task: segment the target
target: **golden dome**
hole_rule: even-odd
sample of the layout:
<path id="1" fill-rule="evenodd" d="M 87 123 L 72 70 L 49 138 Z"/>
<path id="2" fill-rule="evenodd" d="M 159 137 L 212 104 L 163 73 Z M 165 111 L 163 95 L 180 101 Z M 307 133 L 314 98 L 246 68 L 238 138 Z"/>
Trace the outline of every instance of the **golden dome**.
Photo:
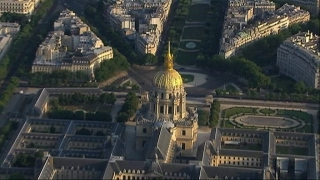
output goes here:
<path id="1" fill-rule="evenodd" d="M 181 75 L 173 68 L 173 57 L 171 53 L 170 55 L 170 41 L 168 47 L 168 52 L 166 57 L 165 58 L 163 69 L 156 74 L 154 78 L 154 85 L 155 87 L 160 89 L 171 90 L 183 86 L 183 83 Z"/>

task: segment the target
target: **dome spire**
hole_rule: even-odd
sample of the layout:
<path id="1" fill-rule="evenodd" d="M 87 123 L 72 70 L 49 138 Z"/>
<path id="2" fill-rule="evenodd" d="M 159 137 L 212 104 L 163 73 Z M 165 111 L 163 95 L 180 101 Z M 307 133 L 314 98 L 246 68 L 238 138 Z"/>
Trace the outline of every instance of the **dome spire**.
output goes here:
<path id="1" fill-rule="evenodd" d="M 173 57 L 171 53 L 170 52 L 170 41 L 168 41 L 168 51 L 164 61 L 164 68 L 165 70 L 169 70 L 173 69 Z"/>

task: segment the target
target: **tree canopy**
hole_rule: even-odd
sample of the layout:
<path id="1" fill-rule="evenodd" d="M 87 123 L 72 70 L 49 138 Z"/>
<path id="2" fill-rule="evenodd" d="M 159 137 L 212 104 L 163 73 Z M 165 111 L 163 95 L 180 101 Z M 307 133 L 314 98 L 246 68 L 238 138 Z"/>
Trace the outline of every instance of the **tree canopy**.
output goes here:
<path id="1" fill-rule="evenodd" d="M 124 103 L 121 109 L 118 114 L 117 119 L 118 122 L 127 122 L 136 112 L 138 110 L 139 100 L 134 91 L 130 91 L 126 96 L 125 102 Z"/>

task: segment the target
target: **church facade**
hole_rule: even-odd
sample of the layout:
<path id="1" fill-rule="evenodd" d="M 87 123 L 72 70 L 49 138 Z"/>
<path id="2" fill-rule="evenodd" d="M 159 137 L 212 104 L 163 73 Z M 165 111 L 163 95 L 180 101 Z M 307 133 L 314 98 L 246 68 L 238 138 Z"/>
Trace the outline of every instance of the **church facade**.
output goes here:
<path id="1" fill-rule="evenodd" d="M 173 56 L 170 52 L 170 42 L 169 47 L 162 70 L 159 71 L 155 76 L 153 82 L 153 89 L 149 95 L 148 110 L 146 114 L 139 115 L 136 120 L 136 150 L 143 150 L 148 154 L 148 148 L 152 143 L 153 138 L 158 130 L 164 128 L 170 133 L 170 142 L 160 142 L 163 143 L 170 143 L 178 149 L 179 153 L 185 156 L 193 156 L 196 152 L 197 146 L 196 142 L 197 138 L 198 118 L 197 109 L 194 107 L 187 108 L 186 103 L 186 97 L 187 93 L 185 92 L 182 78 L 180 74 L 174 69 Z M 168 151 L 167 154 L 171 154 L 175 152 Z M 175 147 L 171 150 L 174 151 Z"/>

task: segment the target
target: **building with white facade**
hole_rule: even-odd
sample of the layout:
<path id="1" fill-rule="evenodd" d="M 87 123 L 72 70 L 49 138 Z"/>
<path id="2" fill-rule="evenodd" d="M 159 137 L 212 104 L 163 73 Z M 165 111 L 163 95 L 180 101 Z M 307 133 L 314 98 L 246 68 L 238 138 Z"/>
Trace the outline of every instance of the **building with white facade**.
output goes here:
<path id="1" fill-rule="evenodd" d="M 114 4 L 109 6 L 107 9 L 105 16 L 112 26 L 115 29 L 122 32 L 126 37 L 135 41 L 135 47 L 137 52 L 143 55 L 148 53 L 152 54 L 156 54 L 161 38 L 161 34 L 163 30 L 164 23 L 166 22 L 171 5 L 172 0 L 166 0 L 162 1 L 160 0 L 152 1 L 148 0 L 142 1 L 135 1 L 117 0 Z M 135 25 L 137 19 L 139 20 L 137 30 Z"/>
<path id="2" fill-rule="evenodd" d="M 12 42 L 12 37 L 17 34 L 20 30 L 20 25 L 16 23 L 14 23 L 0 22 L 0 62 L 4 56 L 9 48 Z"/>
<path id="3" fill-rule="evenodd" d="M 248 21 L 255 16 L 253 7 L 253 15 L 252 13 L 249 5 L 238 7 L 235 5 L 230 6 L 227 13 L 225 18 L 224 27 L 220 41 L 220 50 L 219 54 L 226 58 L 236 55 L 245 47 L 258 40 L 273 34 L 277 34 L 280 31 L 287 28 L 293 24 L 306 22 L 310 20 L 310 13 L 306 11 L 292 5 L 285 4 L 281 7 L 273 12 L 269 11 L 269 17 L 264 17 L 263 21 L 258 23 L 254 25 L 248 25 Z M 246 2 L 245 0 L 240 2 Z"/>
<path id="4" fill-rule="evenodd" d="M 290 0 L 290 4 L 292 4 L 303 7 L 304 8 L 312 13 L 312 14 L 317 15 L 319 13 L 320 9 L 320 0 Z M 287 0 L 279 0 L 282 1 L 288 2 Z"/>
<path id="5" fill-rule="evenodd" d="M 83 71 L 89 75 L 94 75 L 94 69 L 98 67 L 102 61 L 113 58 L 113 52 L 112 48 L 108 46 L 104 46 L 103 42 L 91 31 L 89 26 L 85 24 L 70 10 L 62 11 L 58 20 L 54 24 L 54 31 L 49 33 L 45 40 L 38 48 L 35 59 L 32 66 L 32 72 L 47 72 L 49 73 L 55 70 L 68 70 L 74 72 L 79 71 Z"/>
<path id="6" fill-rule="evenodd" d="M 40 2 L 40 0 L 0 0 L 0 15 L 5 12 L 17 13 L 20 14 L 31 15 L 37 6 Z"/>
<path id="7" fill-rule="evenodd" d="M 320 47 L 319 42 L 320 38 L 316 35 L 309 32 L 301 32 L 289 38 L 280 45 L 277 52 L 277 65 L 281 73 L 292 78 L 297 81 L 302 81 L 308 86 L 315 88 L 320 89 Z"/>

